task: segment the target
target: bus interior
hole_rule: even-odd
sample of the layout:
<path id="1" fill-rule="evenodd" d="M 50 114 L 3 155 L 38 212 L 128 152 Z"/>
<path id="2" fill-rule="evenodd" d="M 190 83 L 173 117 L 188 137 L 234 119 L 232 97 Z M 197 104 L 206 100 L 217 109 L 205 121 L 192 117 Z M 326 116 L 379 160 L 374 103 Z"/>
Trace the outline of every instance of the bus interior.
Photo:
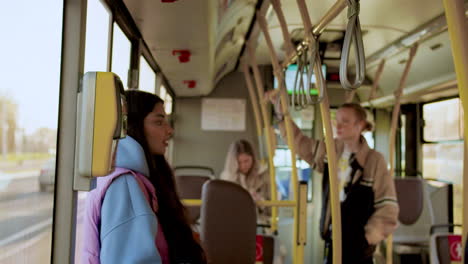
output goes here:
<path id="1" fill-rule="evenodd" d="M 466 238 L 465 182 L 468 174 L 464 164 L 466 92 L 468 88 L 468 1 L 458 0 L 373 1 L 365 0 L 190 0 L 65 0 L 27 1 L 9 1 L 0 11 L 0 31 L 4 37 L 0 47 L 0 151 L 0 263 L 79 263 L 83 203 L 90 188 L 88 183 L 77 183 L 78 142 L 87 132 L 76 123 L 84 114 L 78 107 L 85 74 L 89 72 L 111 72 L 120 78 L 124 89 L 137 89 L 156 94 L 162 99 L 174 133 L 165 156 L 174 170 L 179 192 L 186 206 L 195 229 L 207 235 L 236 235 L 228 230 L 237 222 L 226 218 L 225 230 L 209 230 L 214 220 L 202 197 L 223 194 L 215 188 L 225 188 L 218 182 L 229 146 L 234 140 L 245 139 L 253 143 L 258 158 L 275 172 L 271 179 L 274 196 L 261 205 L 271 207 L 273 217 L 269 225 L 257 225 L 257 233 L 263 236 L 264 255 L 256 258 L 256 263 L 323 263 L 324 245 L 319 232 L 322 192 L 322 175 L 296 156 L 290 141 L 280 136 L 273 108 L 264 96 L 265 91 L 278 90 L 289 120 L 294 121 L 305 135 L 320 139 L 333 138 L 336 110 L 345 102 L 358 103 L 365 107 L 375 130 L 364 135 L 370 147 L 382 153 L 395 180 L 400 209 L 399 226 L 390 238 L 378 244 L 373 263 L 462 263 Z M 233 200 L 214 208 L 219 211 L 229 205 L 239 211 L 239 223 L 244 215 L 240 204 Z"/>

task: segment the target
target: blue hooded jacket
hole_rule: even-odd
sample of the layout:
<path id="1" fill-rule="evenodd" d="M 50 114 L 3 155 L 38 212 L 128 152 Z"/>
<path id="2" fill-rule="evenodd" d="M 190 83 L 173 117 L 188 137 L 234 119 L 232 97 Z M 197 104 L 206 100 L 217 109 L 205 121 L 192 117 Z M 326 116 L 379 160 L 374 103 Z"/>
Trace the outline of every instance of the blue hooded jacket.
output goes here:
<path id="1" fill-rule="evenodd" d="M 101 264 L 136 263 L 144 264 L 149 263 L 154 264 L 163 263 L 159 252 L 155 244 L 155 238 L 158 231 L 158 221 L 156 216 L 144 195 L 136 179 L 130 174 L 125 174 L 115 179 L 107 190 L 102 204 L 101 213 L 100 237 L 101 243 L 100 260 Z M 116 156 L 116 167 L 126 168 L 147 176 L 149 175 L 149 170 L 142 147 L 132 137 L 128 136 L 124 139 L 119 141 Z"/>

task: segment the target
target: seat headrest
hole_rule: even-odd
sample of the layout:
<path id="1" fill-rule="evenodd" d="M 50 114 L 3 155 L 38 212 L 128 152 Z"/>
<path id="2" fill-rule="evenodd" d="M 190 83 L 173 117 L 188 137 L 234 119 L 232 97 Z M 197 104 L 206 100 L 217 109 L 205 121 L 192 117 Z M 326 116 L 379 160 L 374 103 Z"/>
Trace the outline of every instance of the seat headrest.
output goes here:
<path id="1" fill-rule="evenodd" d="M 395 185 L 397 196 L 398 202 L 400 209 L 398 218 L 401 223 L 406 225 L 410 225 L 415 223 L 421 215 L 423 209 L 424 189 L 423 180 L 418 178 L 396 178 L 395 181 Z"/>
<path id="2" fill-rule="evenodd" d="M 210 264 L 224 264 L 255 263 L 256 249 L 256 207 L 250 194 L 239 185 L 231 182 L 220 180 L 210 180 L 204 184 L 202 194 L 201 220 L 200 233 L 203 246 L 206 251 L 208 258 Z"/>

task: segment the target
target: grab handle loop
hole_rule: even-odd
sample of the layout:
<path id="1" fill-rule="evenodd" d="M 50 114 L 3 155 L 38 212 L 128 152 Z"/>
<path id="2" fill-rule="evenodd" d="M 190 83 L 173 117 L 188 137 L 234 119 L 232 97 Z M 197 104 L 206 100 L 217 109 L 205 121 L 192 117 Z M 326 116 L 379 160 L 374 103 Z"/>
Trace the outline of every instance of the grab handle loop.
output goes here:
<path id="1" fill-rule="evenodd" d="M 361 86 L 365 78 L 365 57 L 362 36 L 362 34 L 359 17 L 360 7 L 359 0 L 347 0 L 348 6 L 348 22 L 342 52 L 340 66 L 340 81 L 344 89 L 348 90 L 352 90 L 356 89 Z M 352 40 L 354 44 L 354 48 L 356 56 L 355 62 L 356 70 L 356 74 L 354 82 L 351 84 L 348 78 L 348 64 L 351 45 Z"/>
<path id="2" fill-rule="evenodd" d="M 314 39 L 314 42 L 309 43 L 309 68 L 307 73 L 307 77 L 309 81 L 308 93 L 310 99 L 310 91 L 312 86 L 311 83 L 312 76 L 314 72 L 315 63 L 316 64 L 318 64 L 317 71 L 318 72 L 315 72 L 316 83 L 321 83 L 318 86 L 320 90 L 318 94 L 319 94 L 318 98 L 314 101 L 313 102 L 311 98 L 311 103 L 309 104 L 317 104 L 321 102 L 324 98 L 324 90 L 326 85 L 325 81 L 325 77 L 323 75 L 321 64 L 321 60 L 319 50 L 319 43 L 318 39 Z"/>
<path id="3" fill-rule="evenodd" d="M 325 86 L 325 79 L 323 76 L 322 68 L 318 66 L 318 72 L 315 72 L 316 82 L 320 82 L 319 88 L 320 88 L 319 96 L 317 99 L 313 99 L 311 95 L 311 89 L 313 88 L 312 81 L 312 77 L 314 73 L 314 67 L 316 63 L 322 64 L 321 63 L 318 46 L 319 44 L 317 39 L 315 39 L 311 42 L 303 42 L 304 49 L 298 54 L 297 63 L 297 69 L 295 77 L 293 90 L 291 98 L 291 107 L 297 110 L 301 110 L 305 108 L 309 105 L 319 104 L 323 99 L 323 90 Z"/>

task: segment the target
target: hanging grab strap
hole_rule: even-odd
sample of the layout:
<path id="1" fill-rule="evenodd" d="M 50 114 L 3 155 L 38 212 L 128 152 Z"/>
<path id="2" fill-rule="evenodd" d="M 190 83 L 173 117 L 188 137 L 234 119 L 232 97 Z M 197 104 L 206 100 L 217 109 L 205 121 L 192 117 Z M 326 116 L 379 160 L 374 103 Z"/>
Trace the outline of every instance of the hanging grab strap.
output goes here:
<path id="1" fill-rule="evenodd" d="M 365 57 L 362 36 L 361 28 L 359 19 L 360 5 L 359 0 L 347 0 L 348 6 L 348 22 L 341 56 L 340 69 L 340 81 L 344 89 L 349 90 L 356 89 L 361 86 L 365 78 Z M 355 42 L 354 43 L 355 55 L 356 76 L 353 84 L 350 83 L 348 79 L 348 63 L 351 46 L 351 41 Z"/>
<path id="2" fill-rule="evenodd" d="M 318 75 L 323 75 L 322 68 L 315 72 L 316 82 L 320 81 L 321 83 L 317 86 L 320 90 L 319 95 L 317 99 L 313 99 L 311 95 L 312 85 L 312 77 L 314 73 L 314 66 L 316 63 L 321 64 L 318 46 L 319 44 L 315 38 L 309 42 L 303 42 L 303 47 L 307 47 L 298 53 L 297 64 L 297 69 L 291 99 L 291 107 L 297 110 L 301 110 L 305 108 L 309 105 L 319 104 L 323 99 L 323 90 L 325 86 L 324 78 L 319 78 Z"/>
<path id="3" fill-rule="evenodd" d="M 324 90 L 326 86 L 325 79 L 322 69 L 321 64 L 321 60 L 319 50 L 319 42 L 317 38 L 312 39 L 314 40 L 310 40 L 309 49 L 308 48 L 309 59 L 307 75 L 308 85 L 307 89 L 310 101 L 309 100 L 309 104 L 315 104 L 319 103 L 323 100 L 324 96 Z M 318 97 L 314 102 L 310 96 L 310 91 L 312 86 L 311 83 L 312 76 L 314 72 L 314 67 L 315 69 L 315 77 L 318 89 L 319 89 Z M 316 63 L 319 67 L 315 67 Z"/>

